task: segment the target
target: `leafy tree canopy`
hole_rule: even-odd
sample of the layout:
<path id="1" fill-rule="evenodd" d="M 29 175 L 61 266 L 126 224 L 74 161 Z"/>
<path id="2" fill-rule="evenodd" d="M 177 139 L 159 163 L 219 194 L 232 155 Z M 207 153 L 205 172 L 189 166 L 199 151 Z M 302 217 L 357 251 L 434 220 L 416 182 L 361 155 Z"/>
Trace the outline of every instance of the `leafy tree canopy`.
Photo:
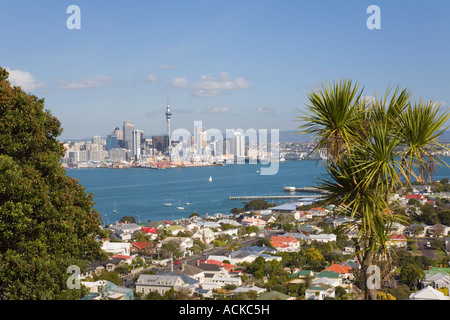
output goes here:
<path id="1" fill-rule="evenodd" d="M 96 241 L 96 237 L 101 234 L 99 213 L 94 209 L 93 194 L 88 195 L 78 181 L 67 176 L 59 162 L 65 151 L 62 143 L 57 140 L 62 131 L 59 120 L 44 108 L 44 100 L 23 91 L 20 87 L 12 86 L 8 80 L 8 72 L 0 66 L 0 300 L 21 299 L 77 299 L 82 294 L 81 290 L 69 289 L 66 283 L 70 275 L 67 271 L 69 266 L 76 265 L 82 269 L 86 266 L 86 262 L 101 258 L 100 242 Z"/>

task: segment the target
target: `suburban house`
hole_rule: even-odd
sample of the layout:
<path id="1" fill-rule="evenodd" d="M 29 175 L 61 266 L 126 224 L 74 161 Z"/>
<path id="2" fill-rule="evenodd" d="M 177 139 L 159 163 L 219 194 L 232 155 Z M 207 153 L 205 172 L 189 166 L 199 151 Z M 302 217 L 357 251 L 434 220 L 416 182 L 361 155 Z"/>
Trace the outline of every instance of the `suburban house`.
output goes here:
<path id="1" fill-rule="evenodd" d="M 317 207 L 307 210 L 313 215 L 311 216 L 316 216 L 320 217 L 325 216 L 329 213 L 329 210 L 325 208 L 321 207 Z"/>
<path id="2" fill-rule="evenodd" d="M 324 298 L 329 297 L 334 298 L 335 296 L 335 291 L 334 287 L 324 284 L 319 284 L 321 285 L 316 285 L 305 290 L 305 296 L 306 300 L 324 300 Z"/>
<path id="3" fill-rule="evenodd" d="M 224 267 L 217 264 L 200 263 L 197 267 L 203 271 L 204 275 L 203 279 L 200 280 L 201 286 L 204 290 L 215 289 L 221 288 L 227 284 L 239 286 L 243 284 L 238 274 L 234 274 L 230 272 Z"/>
<path id="4" fill-rule="evenodd" d="M 90 282 L 85 281 L 81 282 L 82 285 L 89 289 L 89 294 L 79 300 L 99 300 L 103 299 L 112 300 L 134 300 L 134 293 L 133 289 L 128 288 L 120 286 L 108 281 L 104 280 L 98 280 L 100 281 Z"/>
<path id="5" fill-rule="evenodd" d="M 265 291 L 267 292 L 263 292 L 259 295 L 258 300 L 295 300 L 296 298 L 277 291 Z"/>
<path id="6" fill-rule="evenodd" d="M 416 292 L 410 294 L 409 299 L 410 300 L 450 300 L 450 297 L 445 295 L 442 292 L 435 289 L 430 286 L 426 286 L 426 287 Z"/>
<path id="7" fill-rule="evenodd" d="M 175 224 L 173 225 L 169 225 L 163 229 L 166 230 L 171 234 L 174 236 L 175 236 L 180 232 L 182 232 L 186 230 L 186 228 L 181 225 Z"/>
<path id="8" fill-rule="evenodd" d="M 407 204 L 409 200 L 414 199 L 420 202 L 421 205 L 423 205 L 427 202 L 427 198 L 425 197 L 421 194 L 409 194 L 407 195 L 406 195 L 404 200 L 403 203 L 405 205 Z"/>
<path id="9" fill-rule="evenodd" d="M 112 231 L 110 237 L 123 241 L 125 241 L 130 240 L 135 232 L 140 231 L 141 227 L 141 226 L 135 223 L 127 223 L 129 222 L 120 223 L 116 222 L 114 225 L 110 225 L 107 229 Z"/>
<path id="10" fill-rule="evenodd" d="M 267 291 L 267 289 L 258 287 L 253 285 L 243 285 L 245 286 L 241 286 L 233 290 L 231 294 L 232 297 L 237 294 L 240 293 L 247 293 L 253 291 L 259 295 L 262 293 Z"/>
<path id="11" fill-rule="evenodd" d="M 162 295 L 163 295 L 172 288 L 176 290 L 179 289 L 185 289 L 194 290 L 194 286 L 190 284 L 186 283 L 180 275 L 159 275 L 141 274 L 136 282 L 136 292 L 145 294 L 145 295 L 151 292 L 157 292 Z"/>
<path id="12" fill-rule="evenodd" d="M 141 230 L 141 232 L 145 234 L 150 236 L 151 240 L 155 240 L 156 239 L 158 234 L 157 233 L 157 229 L 152 227 L 142 227 Z"/>
<path id="13" fill-rule="evenodd" d="M 431 235 L 432 236 L 437 236 L 442 235 L 446 236 L 450 234 L 450 227 L 440 224 L 436 224 L 432 226 L 430 226 L 427 230 L 427 234 Z"/>
<path id="14" fill-rule="evenodd" d="M 175 242 L 179 244 L 180 248 L 180 249 L 185 255 L 189 253 L 189 249 L 194 245 L 194 241 L 192 238 L 188 237 L 166 237 L 165 239 L 160 241 L 160 245 L 166 244 L 171 242 Z"/>
<path id="15" fill-rule="evenodd" d="M 99 274 L 102 270 L 111 271 L 113 271 L 119 266 L 127 264 L 123 258 L 110 258 L 110 259 L 103 261 L 95 261 L 89 264 L 85 272 L 81 277 L 81 278 L 85 278 L 91 276 L 95 274 Z"/>
<path id="16" fill-rule="evenodd" d="M 312 284 L 315 285 L 323 285 L 335 287 L 341 285 L 342 283 L 342 279 L 340 275 L 336 272 L 332 271 L 323 271 L 315 275 Z"/>
<path id="17" fill-rule="evenodd" d="M 208 244 L 212 242 L 215 238 L 215 235 L 213 231 L 209 228 L 203 228 L 196 231 L 196 232 L 191 238 L 195 240 L 199 240 L 206 244 Z"/>
<path id="18" fill-rule="evenodd" d="M 446 287 L 450 292 L 450 277 L 448 273 L 442 273 L 438 272 L 440 273 L 428 273 L 422 281 L 421 284 L 423 288 L 430 286 L 436 289 L 442 288 Z"/>
<path id="19" fill-rule="evenodd" d="M 407 248 L 407 238 L 402 234 L 393 234 L 390 238 L 387 243 L 387 245 L 391 246 Z"/>
<path id="20" fill-rule="evenodd" d="M 353 276 L 352 268 L 348 266 L 334 263 L 327 268 L 323 270 L 326 271 L 332 271 L 337 273 L 341 279 L 353 279 L 354 275 Z"/>
<path id="21" fill-rule="evenodd" d="M 266 221 L 262 219 L 256 218 L 244 218 L 241 222 L 242 225 L 247 226 L 255 226 L 260 228 L 264 228 L 265 224 L 266 226 Z"/>
<path id="22" fill-rule="evenodd" d="M 337 239 L 335 234 L 312 234 L 309 236 L 309 240 L 312 241 L 316 241 L 325 243 L 330 242 L 336 241 L 336 239 Z"/>
<path id="23" fill-rule="evenodd" d="M 106 252 L 113 254 L 128 255 L 130 255 L 131 251 L 131 245 L 130 243 L 122 242 L 116 242 L 104 241 L 101 248 L 103 250 Z"/>
<path id="24" fill-rule="evenodd" d="M 426 233 L 426 231 L 430 226 L 427 225 L 422 223 L 422 224 L 413 223 L 408 226 L 404 232 L 404 235 L 408 237 L 411 236 L 424 237 Z"/>
<path id="25" fill-rule="evenodd" d="M 300 241 L 297 239 L 291 236 L 272 236 L 270 242 L 271 240 L 271 245 L 279 252 L 286 252 L 299 251 L 300 249 Z"/>
<path id="26" fill-rule="evenodd" d="M 130 243 L 131 247 L 130 249 L 132 253 L 136 253 L 140 251 L 144 251 L 148 249 L 152 244 L 152 242 L 132 242 Z"/>

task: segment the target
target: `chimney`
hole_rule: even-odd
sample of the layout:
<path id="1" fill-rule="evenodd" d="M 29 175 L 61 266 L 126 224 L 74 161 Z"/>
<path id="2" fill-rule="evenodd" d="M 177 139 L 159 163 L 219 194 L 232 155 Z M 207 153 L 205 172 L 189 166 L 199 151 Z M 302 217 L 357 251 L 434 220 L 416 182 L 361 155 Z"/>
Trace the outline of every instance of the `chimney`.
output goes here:
<path id="1" fill-rule="evenodd" d="M 200 260 L 197 260 L 197 266 L 201 265 L 200 264 Z"/>

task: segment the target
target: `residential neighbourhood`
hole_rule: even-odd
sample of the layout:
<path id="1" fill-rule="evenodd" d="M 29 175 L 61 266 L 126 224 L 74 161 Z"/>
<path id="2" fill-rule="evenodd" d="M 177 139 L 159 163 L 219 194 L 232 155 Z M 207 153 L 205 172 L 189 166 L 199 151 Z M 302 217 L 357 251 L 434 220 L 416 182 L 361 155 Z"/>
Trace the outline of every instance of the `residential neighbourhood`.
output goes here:
<path id="1" fill-rule="evenodd" d="M 310 300 L 362 299 L 362 272 L 355 247 L 355 240 L 359 230 L 344 227 L 352 225 L 353 217 L 330 204 L 316 203 L 306 205 L 296 202 L 275 206 L 266 203 L 264 210 L 232 210 L 233 213 L 201 216 L 195 212 L 190 217 L 172 221 L 151 221 L 139 224 L 128 217 L 104 227 L 108 236 L 102 239 L 102 249 L 109 255 L 107 260 L 90 262 L 80 279 L 88 292 L 83 300 L 181 299 Z M 380 299 L 417 300 L 449 300 L 450 278 L 450 198 L 448 192 L 434 192 L 432 187 L 415 186 L 402 195 L 396 195 L 393 201 L 399 204 L 395 212 L 404 216 L 405 223 L 392 224 L 387 246 L 395 253 L 390 272 L 392 276 L 383 283 L 383 288 L 379 293 Z"/>

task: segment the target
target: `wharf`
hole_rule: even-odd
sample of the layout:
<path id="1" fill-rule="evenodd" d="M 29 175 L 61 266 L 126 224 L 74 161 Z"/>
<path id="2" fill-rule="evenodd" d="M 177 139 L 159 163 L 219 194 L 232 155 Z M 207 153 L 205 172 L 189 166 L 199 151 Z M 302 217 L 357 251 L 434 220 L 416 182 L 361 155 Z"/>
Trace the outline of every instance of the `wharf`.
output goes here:
<path id="1" fill-rule="evenodd" d="M 279 199 L 284 200 L 294 199 L 311 198 L 319 198 L 323 196 L 321 195 L 271 195 L 267 195 L 265 196 L 231 196 L 230 195 L 229 200 L 249 200 L 262 199 L 275 200 Z"/>

